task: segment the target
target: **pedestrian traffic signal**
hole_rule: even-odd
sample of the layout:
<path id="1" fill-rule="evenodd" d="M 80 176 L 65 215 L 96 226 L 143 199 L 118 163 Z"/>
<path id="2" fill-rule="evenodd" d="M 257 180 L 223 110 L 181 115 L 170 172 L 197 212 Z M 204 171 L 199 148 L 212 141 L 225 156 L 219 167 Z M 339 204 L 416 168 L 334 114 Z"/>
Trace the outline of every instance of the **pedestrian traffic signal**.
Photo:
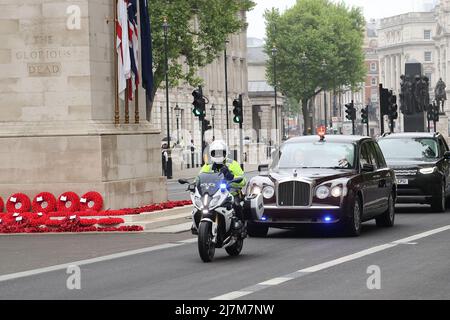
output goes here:
<path id="1" fill-rule="evenodd" d="M 194 105 L 193 114 L 197 117 L 204 117 L 206 114 L 205 108 L 206 104 L 206 102 L 201 91 L 201 89 L 197 89 L 192 92 L 192 94 L 194 98 L 193 107 Z"/>
<path id="2" fill-rule="evenodd" d="M 346 111 L 345 111 L 347 115 L 346 116 L 347 119 L 352 121 L 356 120 L 356 109 L 355 109 L 353 101 L 352 102 L 345 105 L 346 109 Z"/>
<path id="3" fill-rule="evenodd" d="M 361 112 L 361 116 L 362 122 L 363 124 L 367 124 L 369 122 L 368 109 L 368 105 L 367 107 L 362 109 Z"/>
<path id="4" fill-rule="evenodd" d="M 239 99 L 235 99 L 233 102 L 233 108 L 234 106 L 233 113 L 234 115 L 233 122 L 237 124 L 242 124 L 243 122 L 243 107 L 242 94 L 241 96 L 240 94 Z"/>

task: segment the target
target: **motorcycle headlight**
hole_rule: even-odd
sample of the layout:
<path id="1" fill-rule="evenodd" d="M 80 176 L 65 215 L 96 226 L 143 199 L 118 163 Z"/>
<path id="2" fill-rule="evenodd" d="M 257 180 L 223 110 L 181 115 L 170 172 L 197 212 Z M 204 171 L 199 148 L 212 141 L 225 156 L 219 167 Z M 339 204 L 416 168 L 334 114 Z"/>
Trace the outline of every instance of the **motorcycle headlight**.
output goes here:
<path id="1" fill-rule="evenodd" d="M 316 192 L 316 196 L 317 198 L 322 200 L 328 198 L 330 195 L 330 189 L 326 186 L 321 186 L 317 188 Z"/>
<path id="2" fill-rule="evenodd" d="M 262 194 L 263 192 L 263 197 L 266 199 L 270 199 L 274 196 L 275 192 L 274 188 L 271 186 L 267 186 L 263 189 Z"/>
<path id="3" fill-rule="evenodd" d="M 214 208 L 218 205 L 219 205 L 220 200 L 222 195 L 218 194 L 214 196 L 209 205 L 210 208 Z"/>
<path id="4" fill-rule="evenodd" d="M 194 203 L 195 207 L 199 208 L 197 209 L 203 208 L 203 203 L 200 197 L 195 197 Z"/>
<path id="5" fill-rule="evenodd" d="M 333 188 L 332 187 L 331 194 L 332 196 L 336 198 L 337 198 L 341 197 L 343 192 L 342 187 L 338 186 L 337 186 Z"/>
<path id="6" fill-rule="evenodd" d="M 420 173 L 423 174 L 431 174 L 437 171 L 437 167 L 431 167 L 427 168 L 424 168 L 419 170 Z"/>

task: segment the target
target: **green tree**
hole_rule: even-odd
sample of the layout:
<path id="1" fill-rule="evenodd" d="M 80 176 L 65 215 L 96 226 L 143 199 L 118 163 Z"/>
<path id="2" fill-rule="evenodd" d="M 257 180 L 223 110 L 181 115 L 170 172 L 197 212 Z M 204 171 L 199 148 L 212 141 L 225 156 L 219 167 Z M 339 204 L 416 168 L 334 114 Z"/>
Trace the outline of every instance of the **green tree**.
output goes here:
<path id="1" fill-rule="evenodd" d="M 250 10 L 255 4 L 250 0 L 179 0 L 175 1 L 163 0 L 152 0 L 149 6 L 149 12 L 151 21 L 153 53 L 154 88 L 151 96 L 152 100 L 165 77 L 164 70 L 165 59 L 164 42 L 164 34 L 162 26 L 165 16 L 169 22 L 168 43 L 169 77 L 170 86 L 176 86 L 182 81 L 194 87 L 199 85 L 203 82 L 197 75 L 198 69 L 211 63 L 224 48 L 227 37 L 231 34 L 239 32 L 246 24 L 239 12 Z"/>
<path id="2" fill-rule="evenodd" d="M 266 53 L 270 55 L 274 45 L 277 49 L 277 85 L 283 94 L 300 102 L 305 125 L 305 134 L 308 134 L 307 128 L 312 128 L 308 108 L 308 101 L 324 90 L 335 90 L 341 86 L 348 86 L 355 90 L 363 80 L 366 71 L 363 48 L 365 21 L 360 8 L 351 8 L 342 3 L 335 4 L 328 0 L 297 0 L 296 4 L 282 14 L 276 9 L 266 11 L 265 15 L 267 30 Z M 273 86 L 273 61 L 267 61 L 267 79 Z"/>

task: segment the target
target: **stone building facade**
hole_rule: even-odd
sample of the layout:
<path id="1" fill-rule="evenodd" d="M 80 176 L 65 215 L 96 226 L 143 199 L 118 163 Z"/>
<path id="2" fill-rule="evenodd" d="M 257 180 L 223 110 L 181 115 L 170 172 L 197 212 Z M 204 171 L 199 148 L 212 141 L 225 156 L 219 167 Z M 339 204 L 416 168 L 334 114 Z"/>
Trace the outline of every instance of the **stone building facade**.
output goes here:
<path id="1" fill-rule="evenodd" d="M 275 92 L 274 87 L 268 84 L 266 77 L 266 66 L 269 59 L 273 57 L 268 57 L 264 50 L 264 41 L 256 38 L 250 38 L 248 41 L 248 81 L 249 95 L 252 105 L 253 127 L 257 132 L 257 138 L 258 142 L 268 144 L 273 143 L 276 139 L 275 135 L 272 138 L 272 132 L 277 127 L 275 121 Z M 281 121 L 284 102 L 281 92 L 278 92 L 277 98 L 278 112 L 278 127 L 281 136 L 281 129 L 283 125 Z"/>
<path id="2" fill-rule="evenodd" d="M 243 93 L 244 100 L 244 129 L 252 129 L 252 111 L 248 95 L 247 52 L 247 32 L 244 28 L 240 33 L 230 35 L 227 47 L 228 105 L 228 127 L 233 131 L 240 127 L 233 122 L 233 100 Z M 192 92 L 197 89 L 182 83 L 178 88 L 172 88 L 169 93 L 170 109 L 170 130 L 175 140 L 179 139 L 182 146 L 187 146 L 192 138 L 197 147 L 201 146 L 200 122 L 193 114 L 193 99 Z M 203 93 L 208 99 L 209 103 L 206 107 L 206 118 L 212 122 L 211 110 L 213 104 L 216 110 L 214 119 L 216 139 L 227 139 L 226 130 L 227 126 L 226 119 L 225 86 L 225 56 L 223 52 L 218 55 L 216 60 L 207 66 L 198 71 L 198 75 L 204 80 Z M 161 131 L 161 140 L 167 136 L 167 131 L 166 116 L 167 118 L 165 92 L 159 89 L 154 102 L 151 117 L 151 122 L 154 127 Z M 235 148 L 239 145 L 238 134 L 232 134 L 230 138 L 231 147 Z M 174 110 L 177 105 L 181 109 L 178 123 L 179 132 L 177 135 L 177 118 Z M 180 159 L 174 159 L 177 163 L 176 169 L 181 168 Z M 206 136 L 208 141 L 212 139 L 212 130 Z M 240 18 L 246 20 L 246 15 L 243 11 Z"/>
<path id="3" fill-rule="evenodd" d="M 437 81 L 436 77 L 435 58 L 435 45 L 433 39 L 436 21 L 434 11 L 428 12 L 413 12 L 382 19 L 381 18 L 379 29 L 379 42 L 378 53 L 380 61 L 380 82 L 386 88 L 393 91 L 397 96 L 400 92 L 400 76 L 405 73 L 405 63 L 411 63 L 418 62 L 422 64 L 423 72 L 430 80 L 430 88 L 434 88 Z M 403 131 L 403 114 L 399 112 L 399 119 L 396 125 L 396 131 Z M 385 127 L 387 129 L 387 121 Z"/>

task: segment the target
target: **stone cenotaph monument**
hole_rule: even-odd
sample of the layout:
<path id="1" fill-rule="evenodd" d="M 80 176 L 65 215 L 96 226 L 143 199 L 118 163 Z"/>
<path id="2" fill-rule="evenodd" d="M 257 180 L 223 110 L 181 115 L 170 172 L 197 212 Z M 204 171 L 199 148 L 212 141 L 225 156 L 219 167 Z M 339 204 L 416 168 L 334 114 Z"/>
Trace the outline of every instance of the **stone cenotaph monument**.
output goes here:
<path id="1" fill-rule="evenodd" d="M 165 178 L 161 177 L 160 132 L 146 120 L 136 123 L 133 115 L 129 124 L 124 124 L 124 110 L 120 107 L 120 124 L 115 124 L 114 12 L 112 0 L 2 0 L 0 6 L 0 196 L 4 199 L 16 192 L 22 192 L 31 197 L 42 191 L 52 192 L 56 196 L 66 191 L 74 191 L 80 195 L 89 191 L 98 191 L 104 196 L 105 209 L 131 207 L 167 200 Z M 140 119 L 146 119 L 145 97 L 142 89 L 139 107 Z M 131 108 L 134 116 L 134 104 Z"/>

